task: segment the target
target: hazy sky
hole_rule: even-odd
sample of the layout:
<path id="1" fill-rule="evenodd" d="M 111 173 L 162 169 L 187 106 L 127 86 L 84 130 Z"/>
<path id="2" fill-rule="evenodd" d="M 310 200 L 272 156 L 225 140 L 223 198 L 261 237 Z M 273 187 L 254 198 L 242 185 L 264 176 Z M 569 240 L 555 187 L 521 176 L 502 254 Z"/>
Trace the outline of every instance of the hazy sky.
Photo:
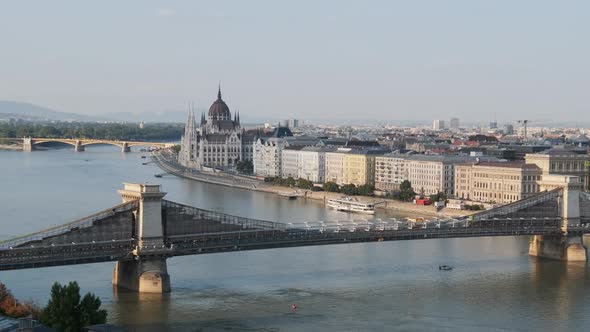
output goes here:
<path id="1" fill-rule="evenodd" d="M 587 118 L 590 113 L 590 1 L 495 0 L 369 1 L 104 1 L 0 1 L 0 100 L 26 101 L 63 111 L 90 114 L 175 110 L 184 110 L 189 101 L 196 101 L 200 108 L 207 108 L 216 97 L 217 83 L 221 81 L 224 98 L 232 110 L 240 109 L 242 119 L 250 117 L 345 118 L 399 120 L 459 117 L 463 120 L 492 121 L 495 112 L 499 122 L 522 118 L 572 120 Z"/>

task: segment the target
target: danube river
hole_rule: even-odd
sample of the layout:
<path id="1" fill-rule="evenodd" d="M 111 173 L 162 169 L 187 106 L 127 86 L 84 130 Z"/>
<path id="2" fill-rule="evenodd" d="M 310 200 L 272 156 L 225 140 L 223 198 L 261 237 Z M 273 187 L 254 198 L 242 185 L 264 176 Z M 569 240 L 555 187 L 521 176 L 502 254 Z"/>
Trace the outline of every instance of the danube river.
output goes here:
<path id="1" fill-rule="evenodd" d="M 168 264 L 173 291 L 165 295 L 140 295 L 112 290 L 111 281 L 113 263 L 106 263 L 0 272 L 0 279 L 22 300 L 30 299 L 45 305 L 52 282 L 78 281 L 83 292 L 91 291 L 99 296 L 108 312 L 109 322 L 139 331 L 268 331 L 423 330 L 476 331 L 501 330 L 590 330 L 590 268 L 586 265 L 532 259 L 527 255 L 528 239 L 524 237 L 425 240 L 279 249 L 170 258 Z M 207 209 L 261 219 L 287 221 L 312 221 L 360 217 L 327 210 L 321 202 L 288 201 L 269 194 L 200 183 L 168 176 L 154 178 L 161 171 L 153 165 L 142 165 L 141 152 L 122 153 L 115 147 L 97 146 L 78 153 L 65 149 L 27 153 L 0 150 L 0 238 L 10 237 L 63 223 L 119 203 L 120 199 L 116 192 L 124 182 L 162 183 L 167 199 Z M 455 270 L 446 272 L 437 270 L 440 264 L 454 265 Z M 295 312 L 290 307 L 294 302 L 298 308 Z"/>

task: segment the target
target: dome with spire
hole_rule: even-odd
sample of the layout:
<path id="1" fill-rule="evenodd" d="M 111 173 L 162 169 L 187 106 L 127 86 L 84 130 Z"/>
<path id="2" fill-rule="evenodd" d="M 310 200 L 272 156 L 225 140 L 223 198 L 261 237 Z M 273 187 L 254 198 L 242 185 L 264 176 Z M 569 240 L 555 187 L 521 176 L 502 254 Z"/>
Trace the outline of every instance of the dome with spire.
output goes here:
<path id="1" fill-rule="evenodd" d="M 222 99 L 221 91 L 219 87 L 217 100 L 210 106 L 208 113 L 208 117 L 212 120 L 231 120 L 231 114 L 229 108 L 226 104 Z"/>

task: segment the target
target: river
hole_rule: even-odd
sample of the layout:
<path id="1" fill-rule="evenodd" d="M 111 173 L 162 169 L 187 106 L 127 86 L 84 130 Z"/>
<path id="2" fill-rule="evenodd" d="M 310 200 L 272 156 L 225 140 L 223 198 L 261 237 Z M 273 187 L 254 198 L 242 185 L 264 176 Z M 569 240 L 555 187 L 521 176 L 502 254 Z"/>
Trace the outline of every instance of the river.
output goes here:
<path id="1" fill-rule="evenodd" d="M 586 265 L 534 259 L 528 256 L 528 238 L 505 237 L 499 238 L 447 239 L 373 243 L 278 249 L 169 258 L 168 264 L 173 293 L 162 295 L 142 295 L 114 290 L 111 285 L 113 263 L 105 263 L 0 272 L 0 281 L 6 284 L 18 298 L 45 305 L 52 282 L 78 281 L 83 291 L 98 294 L 108 312 L 108 322 L 136 331 L 354 331 L 362 330 L 442 331 L 538 330 L 590 330 L 590 268 Z M 79 153 L 64 149 L 26 153 L 18 151 L 0 151 L 0 239 L 60 224 L 120 203 L 116 190 L 122 188 L 122 182 L 146 182 L 162 184 L 169 200 L 215 211 L 262 219 L 288 221 L 349 219 L 350 215 L 325 209 L 321 202 L 289 201 L 270 194 L 201 183 L 169 176 L 155 179 L 154 174 L 162 172 L 152 164 L 142 166 L 141 152 L 121 153 L 117 147 L 93 146 Z M 454 271 L 438 271 L 440 264 L 454 265 Z M 295 302 L 298 308 L 295 312 L 290 307 Z"/>

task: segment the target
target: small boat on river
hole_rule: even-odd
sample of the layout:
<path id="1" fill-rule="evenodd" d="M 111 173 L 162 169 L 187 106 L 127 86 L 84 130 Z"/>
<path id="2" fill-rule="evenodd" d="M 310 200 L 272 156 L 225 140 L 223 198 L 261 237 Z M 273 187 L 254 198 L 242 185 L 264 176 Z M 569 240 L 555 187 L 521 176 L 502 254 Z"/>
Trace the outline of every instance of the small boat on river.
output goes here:
<path id="1" fill-rule="evenodd" d="M 440 265 L 439 268 L 439 270 L 445 271 L 449 271 L 453 270 L 453 267 L 448 265 Z"/>

